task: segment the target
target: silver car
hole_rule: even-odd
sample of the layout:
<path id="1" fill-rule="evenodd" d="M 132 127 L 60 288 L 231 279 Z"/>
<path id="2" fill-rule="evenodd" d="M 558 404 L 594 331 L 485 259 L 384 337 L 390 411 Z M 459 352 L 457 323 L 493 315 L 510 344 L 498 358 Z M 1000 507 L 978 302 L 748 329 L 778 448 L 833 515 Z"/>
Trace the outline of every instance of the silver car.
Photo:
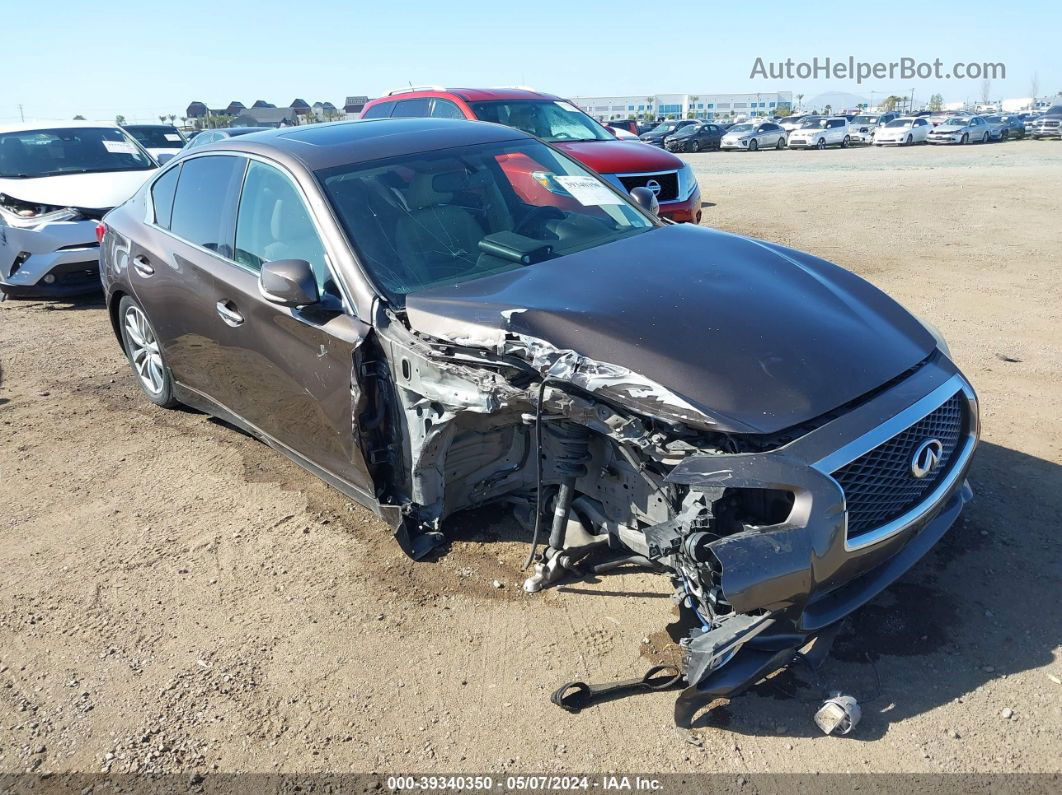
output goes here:
<path id="1" fill-rule="evenodd" d="M 0 126 L 0 301 L 8 297 L 60 297 L 100 290 L 97 226 L 104 214 L 133 195 L 158 164 L 130 135 L 113 123 L 83 122 L 34 123 Z"/>
<path id="2" fill-rule="evenodd" d="M 734 125 L 728 129 L 721 139 L 720 148 L 753 151 L 763 148 L 783 149 L 786 144 L 786 131 L 780 126 L 772 122 L 747 122 Z"/>
<path id="3" fill-rule="evenodd" d="M 995 141 L 1003 141 L 1008 137 L 1009 133 L 1008 125 L 1004 118 L 1000 115 L 991 115 L 982 117 L 989 132 L 990 140 Z"/>
<path id="4" fill-rule="evenodd" d="M 981 116 L 957 116 L 943 122 L 931 130 L 927 137 L 927 142 L 931 144 L 963 144 L 979 142 L 986 143 L 991 139 L 991 131 Z"/>

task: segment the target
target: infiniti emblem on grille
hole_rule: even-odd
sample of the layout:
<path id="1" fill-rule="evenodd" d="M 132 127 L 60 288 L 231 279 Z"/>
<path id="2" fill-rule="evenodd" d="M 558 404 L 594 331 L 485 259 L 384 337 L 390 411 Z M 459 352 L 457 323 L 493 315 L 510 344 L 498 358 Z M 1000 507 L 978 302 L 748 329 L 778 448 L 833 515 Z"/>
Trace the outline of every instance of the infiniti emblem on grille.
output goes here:
<path id="1" fill-rule="evenodd" d="M 662 189 L 661 185 L 656 179 L 651 179 L 646 182 L 645 187 L 649 189 L 655 196 L 659 196 Z"/>
<path id="2" fill-rule="evenodd" d="M 938 439 L 929 439 L 919 445 L 911 459 L 911 472 L 914 477 L 920 479 L 925 477 L 937 467 L 943 455 L 943 445 Z"/>

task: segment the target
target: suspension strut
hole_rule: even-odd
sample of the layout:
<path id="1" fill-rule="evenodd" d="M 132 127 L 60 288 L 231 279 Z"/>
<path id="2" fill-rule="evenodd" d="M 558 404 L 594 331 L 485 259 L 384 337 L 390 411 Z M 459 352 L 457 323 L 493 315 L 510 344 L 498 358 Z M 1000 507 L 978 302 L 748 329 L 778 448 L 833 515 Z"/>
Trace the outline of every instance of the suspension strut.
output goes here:
<path id="1" fill-rule="evenodd" d="M 551 439 L 555 452 L 551 465 L 562 479 L 555 506 L 548 545 L 554 552 L 564 548 L 565 535 L 577 479 L 587 473 L 586 464 L 590 457 L 588 448 L 589 431 L 585 426 L 574 423 L 567 422 L 547 425 L 546 429 Z"/>

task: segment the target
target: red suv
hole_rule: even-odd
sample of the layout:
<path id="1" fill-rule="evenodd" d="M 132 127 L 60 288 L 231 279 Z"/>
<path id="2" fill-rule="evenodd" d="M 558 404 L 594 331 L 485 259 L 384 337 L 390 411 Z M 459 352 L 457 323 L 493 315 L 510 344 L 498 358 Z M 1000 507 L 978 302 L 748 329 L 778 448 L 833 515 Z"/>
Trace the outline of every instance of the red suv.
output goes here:
<path id="1" fill-rule="evenodd" d="M 647 187 L 655 193 L 660 205 L 660 215 L 673 221 L 699 223 L 701 216 L 701 198 L 698 184 L 690 166 L 678 157 L 640 142 L 618 140 L 613 133 L 563 98 L 526 89 L 449 89 L 437 86 L 393 90 L 386 96 L 369 102 L 362 112 L 361 119 L 416 117 L 460 118 L 498 123 L 521 129 L 551 144 L 598 173 L 617 188 L 627 192 L 636 187 Z"/>

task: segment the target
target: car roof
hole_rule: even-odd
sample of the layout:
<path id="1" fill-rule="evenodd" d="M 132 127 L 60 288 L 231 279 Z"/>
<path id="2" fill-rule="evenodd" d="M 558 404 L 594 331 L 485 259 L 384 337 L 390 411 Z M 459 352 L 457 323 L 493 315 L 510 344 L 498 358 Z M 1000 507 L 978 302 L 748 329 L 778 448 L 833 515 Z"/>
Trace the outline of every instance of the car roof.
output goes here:
<path id="1" fill-rule="evenodd" d="M 0 133 L 4 133 L 48 129 L 72 128 L 93 129 L 103 128 L 122 129 L 112 121 L 92 121 L 84 120 L 68 121 L 46 120 L 47 121 L 23 122 L 0 125 Z"/>
<path id="2" fill-rule="evenodd" d="M 237 151 L 275 157 L 280 160 L 297 162 L 311 171 L 448 148 L 514 140 L 537 140 L 528 134 L 514 128 L 485 122 L 427 117 L 420 118 L 384 119 L 345 121 L 276 129 L 220 140 L 194 150 L 197 154 L 215 151 Z"/>
<path id="3" fill-rule="evenodd" d="M 175 127 L 171 124 L 161 124 L 157 123 L 155 124 L 128 124 L 120 125 L 125 129 L 170 129 Z"/>
<path id="4" fill-rule="evenodd" d="M 524 88 L 513 88 L 499 87 L 497 88 L 448 88 L 428 89 L 416 91 L 402 91 L 382 97 L 377 101 L 436 96 L 440 94 L 450 94 L 468 102 L 516 100 L 560 100 L 561 98 L 557 96 Z"/>

